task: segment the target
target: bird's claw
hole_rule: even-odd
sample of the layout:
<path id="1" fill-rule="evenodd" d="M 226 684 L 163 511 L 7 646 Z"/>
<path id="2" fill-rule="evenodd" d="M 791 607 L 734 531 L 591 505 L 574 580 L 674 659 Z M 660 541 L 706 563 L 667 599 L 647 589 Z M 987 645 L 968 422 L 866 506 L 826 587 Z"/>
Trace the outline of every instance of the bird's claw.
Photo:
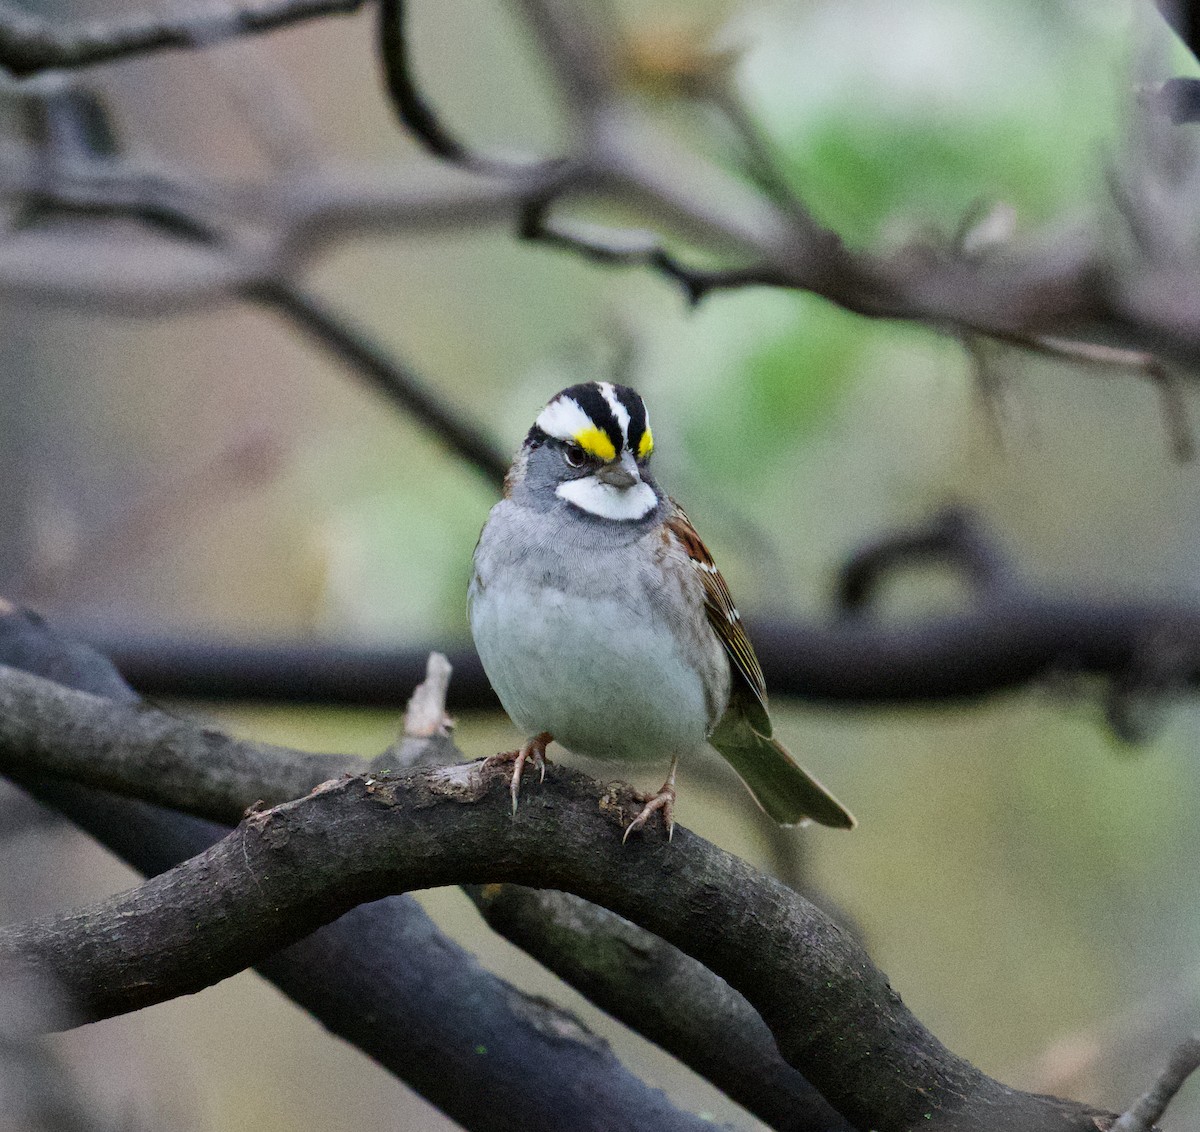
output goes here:
<path id="1" fill-rule="evenodd" d="M 541 733 L 529 740 L 519 749 L 494 755 L 485 760 L 485 767 L 507 762 L 513 762 L 513 770 L 509 786 L 512 814 L 514 819 L 518 808 L 520 785 L 524 768 L 527 762 L 531 761 L 540 769 L 540 782 L 544 782 L 547 764 L 549 760 L 546 754 L 546 748 L 553 738 L 549 733 Z"/>
<path id="2" fill-rule="evenodd" d="M 657 794 L 651 795 L 638 794 L 637 799 L 645 803 L 641 811 L 626 828 L 622 840 L 624 844 L 632 833 L 643 828 L 656 811 L 661 810 L 669 841 L 673 839 L 674 822 L 673 809 L 676 798 L 676 792 L 673 785 L 667 783 Z"/>

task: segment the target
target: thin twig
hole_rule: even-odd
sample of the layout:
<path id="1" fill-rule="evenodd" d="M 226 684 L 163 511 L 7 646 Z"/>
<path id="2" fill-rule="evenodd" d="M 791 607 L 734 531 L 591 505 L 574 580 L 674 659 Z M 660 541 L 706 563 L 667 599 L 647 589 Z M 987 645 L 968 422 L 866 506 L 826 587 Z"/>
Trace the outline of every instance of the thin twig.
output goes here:
<path id="1" fill-rule="evenodd" d="M 525 175 L 544 163 L 513 161 L 479 153 L 460 140 L 445 124 L 415 79 L 407 31 L 407 0 L 379 0 L 378 44 L 384 84 L 392 106 L 402 126 L 432 155 L 468 170 L 495 175 Z"/>
<path id="2" fill-rule="evenodd" d="M 1172 1054 L 1168 1064 L 1148 1091 L 1141 1097 L 1112 1126 L 1109 1132 L 1152 1132 L 1153 1127 L 1190 1076 L 1200 1067 L 1200 1035 L 1193 1035 L 1178 1046 Z"/>
<path id="3" fill-rule="evenodd" d="M 406 23 L 407 7 L 406 0 L 379 0 L 378 35 L 379 52 L 385 86 L 400 123 L 433 155 L 456 164 L 472 167 L 488 163 L 486 158 L 476 154 L 453 134 L 442 122 L 436 111 L 414 79 L 409 49 Z"/>
<path id="4" fill-rule="evenodd" d="M 522 238 L 565 250 L 601 265 L 623 267 L 650 267 L 677 285 L 690 306 L 696 306 L 713 291 L 748 287 L 780 285 L 782 278 L 761 267 L 707 269 L 686 264 L 664 246 L 657 234 L 645 230 L 625 229 L 555 220 L 550 217 L 551 199 L 532 200 L 524 209 L 519 229 Z"/>
<path id="5" fill-rule="evenodd" d="M 1009 334 L 993 334 L 991 339 L 1028 351 L 1082 365 L 1111 370 L 1124 370 L 1140 374 L 1152 383 L 1159 397 L 1163 424 L 1168 437 L 1172 455 L 1181 463 L 1191 462 L 1196 457 L 1196 442 L 1190 422 L 1183 380 L 1160 358 L 1151 352 L 1078 341 L 1043 335 L 1026 336 Z"/>
<path id="6" fill-rule="evenodd" d="M 502 484 L 510 462 L 488 437 L 465 421 L 462 413 L 449 405 L 438 392 L 421 380 L 415 373 L 369 337 L 366 332 L 312 294 L 292 283 L 276 280 L 248 288 L 248 297 L 287 318 L 289 322 L 344 362 L 358 375 L 366 378 L 406 413 L 428 429 L 462 460 L 478 470 L 497 490 Z"/>

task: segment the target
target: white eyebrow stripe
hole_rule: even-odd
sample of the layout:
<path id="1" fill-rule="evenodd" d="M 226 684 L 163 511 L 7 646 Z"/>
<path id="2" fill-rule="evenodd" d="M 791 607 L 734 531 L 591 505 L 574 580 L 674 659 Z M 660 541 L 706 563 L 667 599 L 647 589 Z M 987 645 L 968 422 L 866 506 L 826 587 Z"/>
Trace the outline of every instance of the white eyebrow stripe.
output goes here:
<path id="1" fill-rule="evenodd" d="M 611 409 L 621 431 L 624 442 L 624 447 L 628 448 L 629 438 L 630 415 L 625 406 L 616 395 L 613 385 L 608 382 L 599 382 L 597 385 L 601 394 Z"/>
<path id="2" fill-rule="evenodd" d="M 542 411 L 537 418 L 536 425 L 553 438 L 563 441 L 570 441 L 583 432 L 597 427 L 590 417 L 572 397 L 561 396 L 551 401 Z"/>

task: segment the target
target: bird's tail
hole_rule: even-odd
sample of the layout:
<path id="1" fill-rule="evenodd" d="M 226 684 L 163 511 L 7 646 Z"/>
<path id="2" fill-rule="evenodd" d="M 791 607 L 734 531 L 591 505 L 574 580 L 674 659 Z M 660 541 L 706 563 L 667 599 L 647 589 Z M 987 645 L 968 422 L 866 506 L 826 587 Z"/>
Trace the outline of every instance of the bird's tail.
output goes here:
<path id="1" fill-rule="evenodd" d="M 762 809 L 773 819 L 783 825 L 792 825 L 811 820 L 830 827 L 850 829 L 856 825 L 855 818 L 820 782 L 803 769 L 777 740 L 760 734 L 740 712 L 730 710 L 710 737 L 710 742 L 736 771 Z"/>

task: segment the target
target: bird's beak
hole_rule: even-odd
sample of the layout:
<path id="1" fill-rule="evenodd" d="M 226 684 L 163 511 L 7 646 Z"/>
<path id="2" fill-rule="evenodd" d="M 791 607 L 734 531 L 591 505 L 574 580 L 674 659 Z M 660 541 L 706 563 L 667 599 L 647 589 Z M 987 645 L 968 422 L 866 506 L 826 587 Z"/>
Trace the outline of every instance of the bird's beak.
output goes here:
<path id="1" fill-rule="evenodd" d="M 628 453 L 623 453 L 619 462 L 604 465 L 595 473 L 598 480 L 603 483 L 622 490 L 629 489 L 641 481 L 636 464 Z"/>

